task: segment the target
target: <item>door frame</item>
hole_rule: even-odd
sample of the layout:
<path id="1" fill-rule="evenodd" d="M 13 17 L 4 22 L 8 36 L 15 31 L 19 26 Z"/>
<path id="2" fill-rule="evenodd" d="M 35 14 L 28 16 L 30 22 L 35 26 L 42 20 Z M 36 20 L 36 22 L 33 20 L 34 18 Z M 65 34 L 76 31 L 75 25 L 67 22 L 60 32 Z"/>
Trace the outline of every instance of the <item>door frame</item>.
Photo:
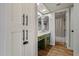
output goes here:
<path id="1" fill-rule="evenodd" d="M 56 13 L 65 11 L 66 13 L 66 24 L 65 22 L 66 26 L 65 25 L 66 29 L 66 33 L 65 31 L 66 36 L 65 37 L 66 43 L 66 47 L 69 49 L 71 49 L 70 44 L 71 44 L 70 41 L 70 12 L 69 8 L 64 8 L 66 9 L 59 10 L 54 12 Z M 55 38 L 55 40 L 56 40 L 56 39 Z"/>
<path id="2" fill-rule="evenodd" d="M 60 41 L 65 43 L 64 44 L 67 42 L 63 42 L 65 41 L 64 39 L 66 38 L 64 37 L 62 37 L 56 36 L 56 34 L 55 35 L 56 38 L 55 39 L 55 43 L 57 38 L 58 39 L 62 39 L 62 41 L 60 40 L 59 41 L 60 43 Z M 56 12 L 55 15 L 55 33 L 56 33 L 56 13 L 60 13 L 61 12 Z M 64 11 L 60 11 L 63 12 L 64 12 L 64 18 L 66 13 L 65 11 Z M 64 20 L 64 24 L 66 23 Z M 66 26 L 64 25 L 64 29 Z M 65 30 L 64 33 L 65 35 Z M 60 15 L 60 17 L 61 17 L 61 16 Z"/>

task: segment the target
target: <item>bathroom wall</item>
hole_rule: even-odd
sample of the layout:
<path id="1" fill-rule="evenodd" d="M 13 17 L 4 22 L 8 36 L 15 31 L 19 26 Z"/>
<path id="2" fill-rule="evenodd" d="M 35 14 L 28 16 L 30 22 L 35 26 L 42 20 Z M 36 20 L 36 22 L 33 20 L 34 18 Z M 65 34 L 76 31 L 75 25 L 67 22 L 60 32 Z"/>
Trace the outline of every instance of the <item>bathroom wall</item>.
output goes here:
<path id="1" fill-rule="evenodd" d="M 49 16 L 49 30 L 51 34 L 50 43 L 50 45 L 55 45 L 55 13 L 48 14 Z"/>
<path id="2" fill-rule="evenodd" d="M 77 3 L 75 3 L 73 7 L 71 9 L 71 29 L 75 30 L 73 31 L 75 32 L 71 32 L 71 39 L 73 42 L 72 41 L 74 53 L 75 56 L 79 56 L 79 4 Z"/>

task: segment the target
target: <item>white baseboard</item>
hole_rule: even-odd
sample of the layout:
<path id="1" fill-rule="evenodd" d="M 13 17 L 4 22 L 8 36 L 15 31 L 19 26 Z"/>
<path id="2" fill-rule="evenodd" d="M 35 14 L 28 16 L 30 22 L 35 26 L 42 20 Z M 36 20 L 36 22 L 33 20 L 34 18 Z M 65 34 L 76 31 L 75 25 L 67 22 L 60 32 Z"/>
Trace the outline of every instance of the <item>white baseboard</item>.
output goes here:
<path id="1" fill-rule="evenodd" d="M 65 38 L 63 37 L 56 37 L 56 42 L 65 42 Z"/>
<path id="2" fill-rule="evenodd" d="M 50 43 L 50 45 L 55 46 L 55 43 Z"/>
<path id="3" fill-rule="evenodd" d="M 73 54 L 73 56 L 79 56 L 79 52 L 78 51 L 74 51 Z"/>

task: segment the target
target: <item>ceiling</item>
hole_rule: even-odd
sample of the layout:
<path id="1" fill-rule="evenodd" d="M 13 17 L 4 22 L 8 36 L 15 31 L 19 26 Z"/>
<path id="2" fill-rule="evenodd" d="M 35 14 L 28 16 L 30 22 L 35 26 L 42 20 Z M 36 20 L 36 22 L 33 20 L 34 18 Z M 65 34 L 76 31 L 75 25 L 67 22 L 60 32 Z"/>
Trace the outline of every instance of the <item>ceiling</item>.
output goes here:
<path id="1" fill-rule="evenodd" d="M 49 11 L 45 6 L 44 4 L 40 3 L 41 4 L 37 4 L 37 8 L 40 13 L 43 14 L 50 12 Z"/>
<path id="2" fill-rule="evenodd" d="M 73 5 L 72 3 L 40 3 L 36 5 L 38 5 L 38 7 L 37 8 L 40 13 L 42 14 L 46 14 L 50 12 L 57 11 L 55 10 L 60 10 L 66 8 L 67 8 Z"/>

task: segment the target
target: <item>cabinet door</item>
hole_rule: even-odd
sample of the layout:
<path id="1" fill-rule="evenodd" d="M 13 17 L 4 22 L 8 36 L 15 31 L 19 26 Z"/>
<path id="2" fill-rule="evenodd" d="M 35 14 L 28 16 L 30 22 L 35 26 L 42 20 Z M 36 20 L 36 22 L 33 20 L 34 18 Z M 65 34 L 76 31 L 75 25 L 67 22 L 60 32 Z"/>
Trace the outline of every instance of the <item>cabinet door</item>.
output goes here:
<path id="1" fill-rule="evenodd" d="M 20 32 L 13 32 L 11 33 L 12 37 L 12 55 L 16 56 L 20 56 L 23 55 L 23 51 L 22 40 L 22 33 Z"/>
<path id="2" fill-rule="evenodd" d="M 26 55 L 24 56 L 32 55 L 36 55 L 37 52 L 36 47 L 37 49 L 36 44 L 36 29 L 37 31 L 36 26 L 36 22 L 35 15 L 36 17 L 35 8 L 35 4 L 13 4 L 12 6 L 13 10 L 12 8 L 12 15 L 13 13 L 12 18 L 12 25 L 13 23 L 12 27 L 11 31 L 12 30 L 11 34 L 12 40 L 12 48 L 13 46 L 12 51 L 12 55 L 24 55 L 22 56 Z"/>
<path id="3" fill-rule="evenodd" d="M 25 35 L 29 38 L 24 41 L 29 41 L 27 42 L 29 43 L 24 45 L 25 51 L 25 55 L 31 55 L 29 56 L 33 55 L 31 56 L 36 55 L 37 55 L 37 40 L 36 42 L 37 38 L 36 39 L 37 35 L 36 37 L 37 33 L 37 25 L 36 12 L 36 5 L 33 3 L 29 3 L 25 4 L 22 4 L 22 8 L 23 12 L 24 13 L 26 18 L 25 23 L 26 23 L 24 27 L 25 30 L 28 31 L 28 35 Z"/>
<path id="4" fill-rule="evenodd" d="M 12 55 L 16 55 L 14 56 L 19 55 L 23 55 L 24 54 L 23 51 L 24 51 L 23 46 L 23 16 L 21 4 L 12 4 L 12 22 L 11 20 L 12 24 L 11 31 L 12 45 Z"/>

